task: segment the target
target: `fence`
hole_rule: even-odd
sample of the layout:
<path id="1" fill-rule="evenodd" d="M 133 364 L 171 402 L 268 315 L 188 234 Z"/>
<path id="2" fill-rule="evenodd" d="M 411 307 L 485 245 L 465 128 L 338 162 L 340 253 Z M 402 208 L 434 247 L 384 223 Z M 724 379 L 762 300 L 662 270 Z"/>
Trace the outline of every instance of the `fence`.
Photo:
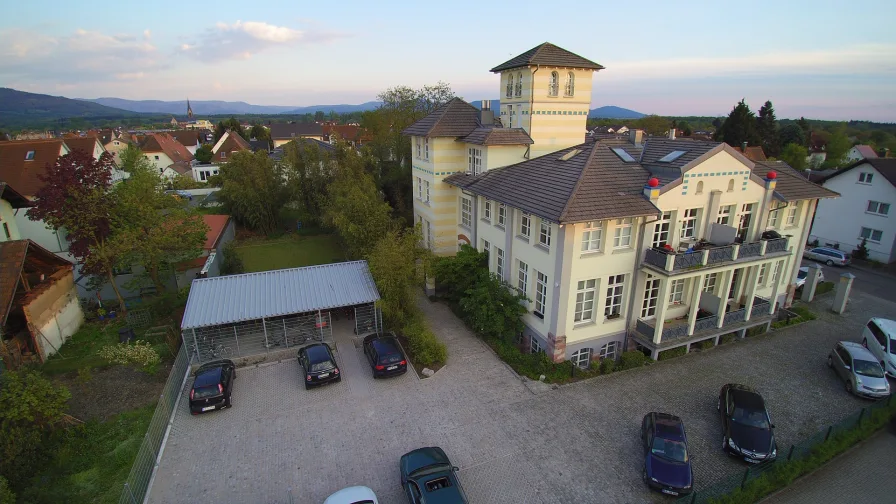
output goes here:
<path id="1" fill-rule="evenodd" d="M 778 446 L 779 451 L 775 460 L 747 467 L 744 471 L 717 483 L 705 489 L 695 491 L 690 495 L 678 499 L 675 504 L 698 504 L 711 503 L 730 494 L 739 489 L 743 489 L 747 484 L 774 469 L 785 465 L 789 462 L 803 459 L 811 455 L 813 451 L 833 436 L 839 433 L 851 430 L 861 425 L 862 421 L 871 417 L 875 411 L 891 408 L 892 395 L 849 415 L 837 423 L 824 428 L 800 442 L 789 447 Z"/>
<path id="2" fill-rule="evenodd" d="M 188 350 L 182 346 L 177 355 L 167 381 L 163 390 L 144 438 L 129 475 L 119 499 L 119 504 L 142 504 L 148 492 L 150 483 L 159 459 L 160 452 L 177 403 L 190 367 L 190 358 Z"/>

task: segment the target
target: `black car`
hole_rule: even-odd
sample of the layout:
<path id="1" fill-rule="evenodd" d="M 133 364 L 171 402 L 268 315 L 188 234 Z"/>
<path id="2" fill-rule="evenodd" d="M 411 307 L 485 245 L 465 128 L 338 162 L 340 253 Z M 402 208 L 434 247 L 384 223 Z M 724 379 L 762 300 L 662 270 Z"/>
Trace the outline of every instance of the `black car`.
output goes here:
<path id="1" fill-rule="evenodd" d="M 365 337 L 363 341 L 363 347 L 365 355 L 372 369 L 374 378 L 404 374 L 407 370 L 407 360 L 399 343 L 394 334 L 378 334 L 374 333 Z"/>
<path id="2" fill-rule="evenodd" d="M 189 409 L 193 415 L 217 409 L 223 409 L 232 406 L 232 399 L 231 399 L 233 383 L 236 377 L 235 365 L 231 360 L 223 359 L 204 364 L 195 371 L 195 378 L 190 392 Z"/>
<path id="3" fill-rule="evenodd" d="M 298 353 L 298 360 L 303 369 L 304 383 L 306 389 L 326 383 L 341 381 L 340 371 L 337 365 L 331 349 L 329 345 L 325 343 L 317 343 L 301 348 Z"/>
<path id="4" fill-rule="evenodd" d="M 727 384 L 720 390 L 718 406 L 723 427 L 722 447 L 724 451 L 752 463 L 757 463 L 775 459 L 777 455 L 777 446 L 774 434 L 774 426 L 771 422 L 764 400 L 758 392 L 748 386 L 736 384 Z"/>
<path id="5" fill-rule="evenodd" d="M 399 463 L 400 481 L 410 504 L 467 504 L 468 500 L 459 480 L 456 475 L 458 468 L 452 465 L 444 451 L 439 447 L 425 447 L 408 452 L 401 457 Z"/>
<path id="6" fill-rule="evenodd" d="M 693 481 L 693 474 L 688 451 L 687 440 L 683 423 L 679 417 L 665 413 L 650 412 L 643 418 L 641 430 L 645 460 L 642 474 L 642 478 L 649 487 L 669 495 L 679 495 L 688 494 L 692 491 Z"/>

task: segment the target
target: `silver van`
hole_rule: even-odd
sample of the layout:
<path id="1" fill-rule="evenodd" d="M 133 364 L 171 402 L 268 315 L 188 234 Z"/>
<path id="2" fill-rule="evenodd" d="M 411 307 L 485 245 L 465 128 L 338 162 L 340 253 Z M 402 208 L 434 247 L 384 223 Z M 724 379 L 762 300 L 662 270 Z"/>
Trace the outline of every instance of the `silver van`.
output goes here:
<path id="1" fill-rule="evenodd" d="M 866 325 L 863 331 L 862 345 L 869 350 L 880 363 L 890 377 L 896 378 L 896 321 L 880 318 L 872 318 Z"/>

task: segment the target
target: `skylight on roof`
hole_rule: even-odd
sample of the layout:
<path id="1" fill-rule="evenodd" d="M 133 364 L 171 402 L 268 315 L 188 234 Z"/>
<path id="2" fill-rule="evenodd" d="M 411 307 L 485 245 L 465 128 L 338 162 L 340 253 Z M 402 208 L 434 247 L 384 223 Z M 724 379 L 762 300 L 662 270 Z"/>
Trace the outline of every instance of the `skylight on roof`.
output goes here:
<path id="1" fill-rule="evenodd" d="M 635 159 L 626 151 L 620 147 L 615 147 L 611 149 L 620 159 L 627 163 L 635 162 Z"/>
<path id="2" fill-rule="evenodd" d="M 676 150 L 671 152 L 665 156 L 659 159 L 658 162 L 669 163 L 677 159 L 686 153 L 687 151 Z"/>
<path id="3" fill-rule="evenodd" d="M 31 150 L 30 150 L 28 151 L 27 151 L 25 156 L 25 160 L 28 161 L 34 160 L 35 155 L 35 151 Z"/>

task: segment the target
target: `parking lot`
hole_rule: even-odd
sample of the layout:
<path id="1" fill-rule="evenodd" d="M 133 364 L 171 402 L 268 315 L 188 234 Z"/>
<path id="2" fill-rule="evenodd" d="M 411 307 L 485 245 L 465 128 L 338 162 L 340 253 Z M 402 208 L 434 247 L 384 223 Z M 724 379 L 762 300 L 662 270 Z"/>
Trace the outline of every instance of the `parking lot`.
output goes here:
<path id="1" fill-rule="evenodd" d="M 338 362 L 344 375 L 343 382 L 305 392 L 296 360 L 239 370 L 231 409 L 193 417 L 182 398 L 150 495 L 150 502 L 210 502 L 319 503 L 341 487 L 362 484 L 373 488 L 383 503 L 405 502 L 398 480 L 398 459 L 403 453 L 421 446 L 440 445 L 460 469 L 460 479 L 473 503 L 625 502 L 668 501 L 648 491 L 640 480 L 641 457 L 638 437 L 641 419 L 647 411 L 665 411 L 682 416 L 688 431 L 697 490 L 746 467 L 720 453 L 721 432 L 715 407 L 718 389 L 728 381 L 751 384 L 764 393 L 776 428 L 779 445 L 784 448 L 867 403 L 849 395 L 824 362 L 827 354 L 837 339 L 859 336 L 863 323 L 871 316 L 896 317 L 896 304 L 855 291 L 846 318 L 827 312 L 832 293 L 814 303 L 820 320 L 642 368 L 552 389 L 527 387 L 457 320 L 445 306 L 423 300 L 421 305 L 434 330 L 449 346 L 449 363 L 433 377 L 421 380 L 411 372 L 399 378 L 374 381 L 360 348 L 355 348 L 350 329 L 334 326 Z"/>

